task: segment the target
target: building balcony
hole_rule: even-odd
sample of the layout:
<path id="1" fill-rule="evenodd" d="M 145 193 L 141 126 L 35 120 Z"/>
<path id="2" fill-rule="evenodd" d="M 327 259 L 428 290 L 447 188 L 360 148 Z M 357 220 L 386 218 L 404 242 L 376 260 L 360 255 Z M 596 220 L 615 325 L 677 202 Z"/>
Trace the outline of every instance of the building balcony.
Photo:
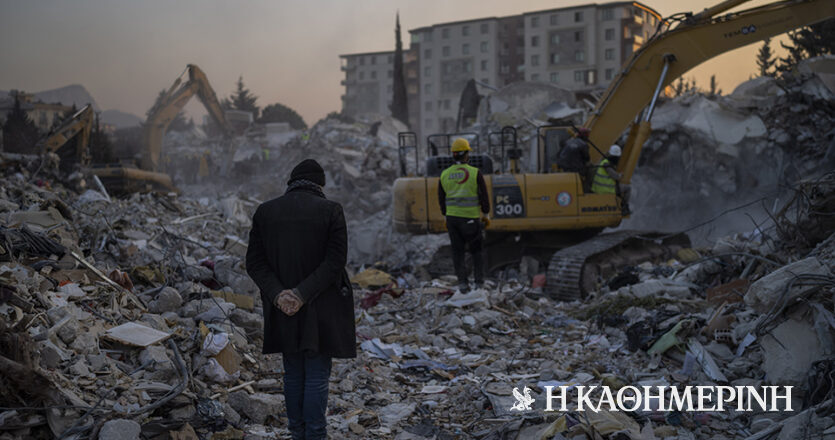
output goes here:
<path id="1" fill-rule="evenodd" d="M 356 65 L 342 65 L 341 67 L 341 71 L 351 71 L 356 70 Z"/>

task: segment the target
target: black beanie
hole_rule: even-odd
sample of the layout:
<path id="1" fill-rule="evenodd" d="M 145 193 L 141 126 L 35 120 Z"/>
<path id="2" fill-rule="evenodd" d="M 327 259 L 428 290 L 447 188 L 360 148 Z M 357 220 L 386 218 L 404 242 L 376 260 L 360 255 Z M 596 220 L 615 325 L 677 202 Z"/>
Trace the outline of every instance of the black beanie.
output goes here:
<path id="1" fill-rule="evenodd" d="M 318 162 L 312 159 L 306 159 L 299 163 L 292 171 L 288 184 L 295 180 L 304 179 L 313 182 L 320 186 L 325 186 L 326 181 L 324 171 Z"/>

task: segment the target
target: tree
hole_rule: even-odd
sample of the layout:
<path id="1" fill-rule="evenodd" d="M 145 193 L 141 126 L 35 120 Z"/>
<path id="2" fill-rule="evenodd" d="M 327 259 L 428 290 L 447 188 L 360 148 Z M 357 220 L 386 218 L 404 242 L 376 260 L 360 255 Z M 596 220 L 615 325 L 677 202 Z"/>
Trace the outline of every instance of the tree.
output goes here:
<path id="1" fill-rule="evenodd" d="M 793 70 L 799 62 L 807 58 L 815 57 L 823 55 L 835 53 L 835 19 L 829 19 L 824 21 L 789 32 L 788 35 L 790 41 L 788 45 L 781 42 L 781 46 L 788 51 L 787 56 L 779 59 L 777 70 L 784 72 Z"/>
<path id="2" fill-rule="evenodd" d="M 389 108 L 393 117 L 401 121 L 408 127 L 409 125 L 409 114 L 405 81 L 403 67 L 403 56 L 400 25 L 399 20 L 399 11 L 396 17 L 396 26 L 395 31 L 396 41 L 396 45 L 394 57 L 393 81 L 393 95 L 392 102 Z"/>
<path id="3" fill-rule="evenodd" d="M 223 100 L 221 104 L 226 109 L 232 109 L 252 112 L 253 119 L 258 119 L 259 113 L 259 107 L 256 105 L 257 97 L 251 93 L 249 89 L 245 88 L 242 77 L 241 75 L 236 84 L 236 91 L 232 93 L 229 97 Z"/>
<path id="4" fill-rule="evenodd" d="M 181 110 L 168 125 L 168 131 L 191 131 L 194 127 L 194 121 L 190 118 L 187 119 L 183 110 Z M 146 120 L 151 116 L 152 112 L 156 110 L 161 103 L 162 100 L 166 94 L 166 90 L 164 88 L 159 94 L 153 106 L 146 113 Z"/>
<path id="5" fill-rule="evenodd" d="M 92 163 L 101 164 L 111 163 L 115 161 L 113 151 L 113 145 L 108 134 L 103 131 L 100 126 L 100 118 L 97 112 L 95 119 L 95 123 L 91 132 L 89 143 L 89 149 Z"/>
<path id="6" fill-rule="evenodd" d="M 698 89 L 695 78 L 688 80 L 684 77 L 680 77 L 673 87 L 674 96 L 681 96 L 696 93 Z"/>
<path id="7" fill-rule="evenodd" d="M 259 122 L 263 123 L 278 122 L 287 122 L 293 129 L 300 130 L 306 130 L 308 127 L 302 117 L 294 110 L 280 103 L 275 103 L 267 106 L 263 109 Z"/>
<path id="8" fill-rule="evenodd" d="M 722 90 L 718 88 L 718 83 L 717 83 L 715 74 L 711 75 L 710 82 L 710 88 L 709 95 L 712 96 L 720 95 L 722 94 Z"/>
<path id="9" fill-rule="evenodd" d="M 22 108 L 18 93 L 13 92 L 15 97 L 13 108 L 7 115 L 6 121 L 3 126 L 3 142 L 4 150 L 9 152 L 34 154 L 34 148 L 40 137 L 37 127 Z"/>
<path id="10" fill-rule="evenodd" d="M 770 38 L 764 41 L 757 54 L 756 62 L 759 69 L 760 76 L 774 76 L 775 73 L 773 69 L 777 60 L 774 58 L 774 54 L 770 46 Z"/>

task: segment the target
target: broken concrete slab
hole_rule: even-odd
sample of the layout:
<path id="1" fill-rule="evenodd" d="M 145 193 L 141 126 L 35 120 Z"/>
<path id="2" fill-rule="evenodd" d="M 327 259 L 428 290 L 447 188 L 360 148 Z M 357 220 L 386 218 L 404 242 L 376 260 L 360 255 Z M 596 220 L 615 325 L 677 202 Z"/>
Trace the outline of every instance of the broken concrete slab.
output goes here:
<path id="1" fill-rule="evenodd" d="M 799 274 L 822 275 L 830 275 L 829 269 L 825 266 L 815 257 L 809 257 L 782 267 L 774 271 L 751 284 L 745 296 L 745 303 L 760 313 L 765 313 L 772 309 L 778 302 L 786 305 L 791 304 L 794 298 L 801 296 L 816 287 L 799 283 L 794 283 L 790 291 L 785 291 Z"/>
<path id="2" fill-rule="evenodd" d="M 109 329 L 104 333 L 106 337 L 115 341 L 129 345 L 140 347 L 147 347 L 151 345 L 156 344 L 168 338 L 171 334 L 164 332 L 133 322 L 129 322 Z"/>

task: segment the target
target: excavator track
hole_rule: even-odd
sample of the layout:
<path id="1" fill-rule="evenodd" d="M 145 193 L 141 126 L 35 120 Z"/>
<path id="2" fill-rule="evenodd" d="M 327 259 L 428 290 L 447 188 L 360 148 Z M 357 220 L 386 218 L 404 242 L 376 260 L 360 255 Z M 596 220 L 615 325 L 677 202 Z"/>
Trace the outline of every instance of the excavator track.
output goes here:
<path id="1" fill-rule="evenodd" d="M 555 299 L 565 301 L 584 299 L 588 292 L 596 288 L 598 281 L 614 275 L 619 268 L 629 265 L 636 265 L 644 261 L 666 259 L 674 256 L 679 249 L 689 247 L 691 242 L 685 233 L 674 234 L 640 231 L 618 231 L 613 233 L 603 234 L 576 245 L 561 249 L 552 256 L 547 270 L 546 294 Z"/>

